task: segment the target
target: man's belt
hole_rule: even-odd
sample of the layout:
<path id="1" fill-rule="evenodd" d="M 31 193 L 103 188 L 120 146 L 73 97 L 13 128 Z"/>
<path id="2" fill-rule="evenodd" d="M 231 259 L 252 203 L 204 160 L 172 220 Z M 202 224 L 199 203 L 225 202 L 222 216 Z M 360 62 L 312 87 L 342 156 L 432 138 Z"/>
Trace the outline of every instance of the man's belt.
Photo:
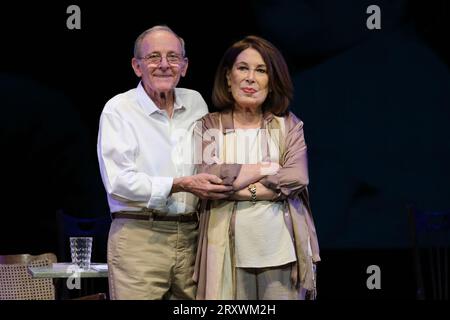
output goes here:
<path id="1" fill-rule="evenodd" d="M 132 219 L 142 220 L 151 221 L 149 220 L 158 221 L 165 221 L 188 222 L 194 222 L 198 221 L 197 213 L 193 212 L 185 214 L 169 215 L 148 210 L 143 211 L 139 211 L 135 212 L 131 211 L 121 211 L 112 213 L 112 218 L 115 219 L 119 218 Z"/>

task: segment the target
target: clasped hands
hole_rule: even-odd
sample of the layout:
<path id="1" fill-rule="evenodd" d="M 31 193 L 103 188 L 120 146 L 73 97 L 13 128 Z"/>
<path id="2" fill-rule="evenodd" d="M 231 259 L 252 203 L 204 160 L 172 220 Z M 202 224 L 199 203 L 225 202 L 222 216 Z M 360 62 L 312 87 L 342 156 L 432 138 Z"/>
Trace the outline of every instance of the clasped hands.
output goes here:
<path id="1" fill-rule="evenodd" d="M 279 163 L 269 162 L 257 164 L 243 164 L 239 173 L 232 185 L 224 184 L 223 180 L 213 174 L 201 173 L 193 176 L 174 179 L 174 186 L 179 183 L 175 180 L 182 179 L 181 187 L 181 191 L 191 192 L 202 199 L 221 200 L 225 199 L 234 200 L 246 200 L 250 199 L 250 192 L 246 189 L 250 184 L 255 183 L 257 190 L 257 194 L 258 200 L 271 200 L 276 196 L 275 192 L 267 188 L 258 181 L 266 176 L 276 174 L 280 168 Z"/>
<path id="2" fill-rule="evenodd" d="M 232 185 L 228 185 L 224 184 L 223 180 L 215 175 L 206 173 L 202 173 L 191 176 L 175 178 L 173 182 L 172 192 L 179 192 L 183 191 L 192 193 L 202 199 L 219 200 L 227 199 L 234 200 L 248 200 L 250 197 L 250 192 L 246 189 L 250 184 L 255 183 L 257 188 L 257 195 L 259 200 L 270 200 L 274 198 L 276 193 L 257 182 L 266 176 L 276 174 L 280 167 L 278 163 L 272 162 L 266 162 L 258 164 L 243 164 L 239 173 Z"/>
<path id="3" fill-rule="evenodd" d="M 265 200 L 270 201 L 274 200 L 278 197 L 278 193 L 259 182 L 263 177 L 276 174 L 280 168 L 279 164 L 274 162 L 265 162 L 265 163 L 250 165 L 243 165 L 239 174 L 233 184 L 234 193 L 229 198 L 230 200 L 243 201 L 248 201 L 251 199 L 252 195 L 248 187 L 250 184 L 254 184 L 256 188 L 256 200 Z"/>

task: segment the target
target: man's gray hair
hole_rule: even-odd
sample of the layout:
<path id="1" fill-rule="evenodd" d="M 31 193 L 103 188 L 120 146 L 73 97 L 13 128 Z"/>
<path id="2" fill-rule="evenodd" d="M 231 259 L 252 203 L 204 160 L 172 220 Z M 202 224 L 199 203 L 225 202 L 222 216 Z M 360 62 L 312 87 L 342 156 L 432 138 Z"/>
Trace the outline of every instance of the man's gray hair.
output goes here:
<path id="1" fill-rule="evenodd" d="M 168 26 L 164 25 L 157 25 L 146 30 L 138 36 L 135 42 L 134 47 L 134 56 L 135 58 L 139 58 L 140 45 L 141 45 L 142 41 L 145 37 L 147 35 L 152 32 L 157 31 L 167 31 L 171 33 L 176 36 L 179 40 L 181 45 L 182 51 L 181 53 L 184 58 L 185 54 L 185 43 L 183 39 L 179 36 L 171 29 Z"/>

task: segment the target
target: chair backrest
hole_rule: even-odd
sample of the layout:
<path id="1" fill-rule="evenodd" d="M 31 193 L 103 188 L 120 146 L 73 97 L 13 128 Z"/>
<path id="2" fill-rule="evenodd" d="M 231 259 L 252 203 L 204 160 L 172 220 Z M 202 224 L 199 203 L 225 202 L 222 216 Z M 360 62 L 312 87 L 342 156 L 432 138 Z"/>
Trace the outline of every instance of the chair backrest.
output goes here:
<path id="1" fill-rule="evenodd" d="M 6 255 L 0 256 L 0 300 L 55 300 L 55 288 L 52 279 L 33 279 L 28 271 L 28 266 L 37 267 L 43 267 L 50 266 L 57 261 L 55 254 L 51 253 L 47 253 L 39 255 L 20 254 L 16 255 Z"/>
<path id="2" fill-rule="evenodd" d="M 448 293 L 450 284 L 448 275 L 449 271 L 448 257 L 450 249 L 450 210 L 444 211 L 419 210 L 410 205 L 408 208 L 411 225 L 411 231 L 417 288 L 416 297 L 420 299 L 448 300 Z"/>

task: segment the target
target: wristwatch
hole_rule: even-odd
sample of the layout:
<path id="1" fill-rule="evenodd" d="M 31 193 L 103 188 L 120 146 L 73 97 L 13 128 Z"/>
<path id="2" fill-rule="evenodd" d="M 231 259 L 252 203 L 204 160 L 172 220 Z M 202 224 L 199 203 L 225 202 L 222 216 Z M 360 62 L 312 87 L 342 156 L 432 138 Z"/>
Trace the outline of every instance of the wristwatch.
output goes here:
<path id="1" fill-rule="evenodd" d="M 254 184 L 250 184 L 248 187 L 249 192 L 250 190 L 251 196 L 251 200 L 254 205 L 256 202 L 256 185 Z"/>

